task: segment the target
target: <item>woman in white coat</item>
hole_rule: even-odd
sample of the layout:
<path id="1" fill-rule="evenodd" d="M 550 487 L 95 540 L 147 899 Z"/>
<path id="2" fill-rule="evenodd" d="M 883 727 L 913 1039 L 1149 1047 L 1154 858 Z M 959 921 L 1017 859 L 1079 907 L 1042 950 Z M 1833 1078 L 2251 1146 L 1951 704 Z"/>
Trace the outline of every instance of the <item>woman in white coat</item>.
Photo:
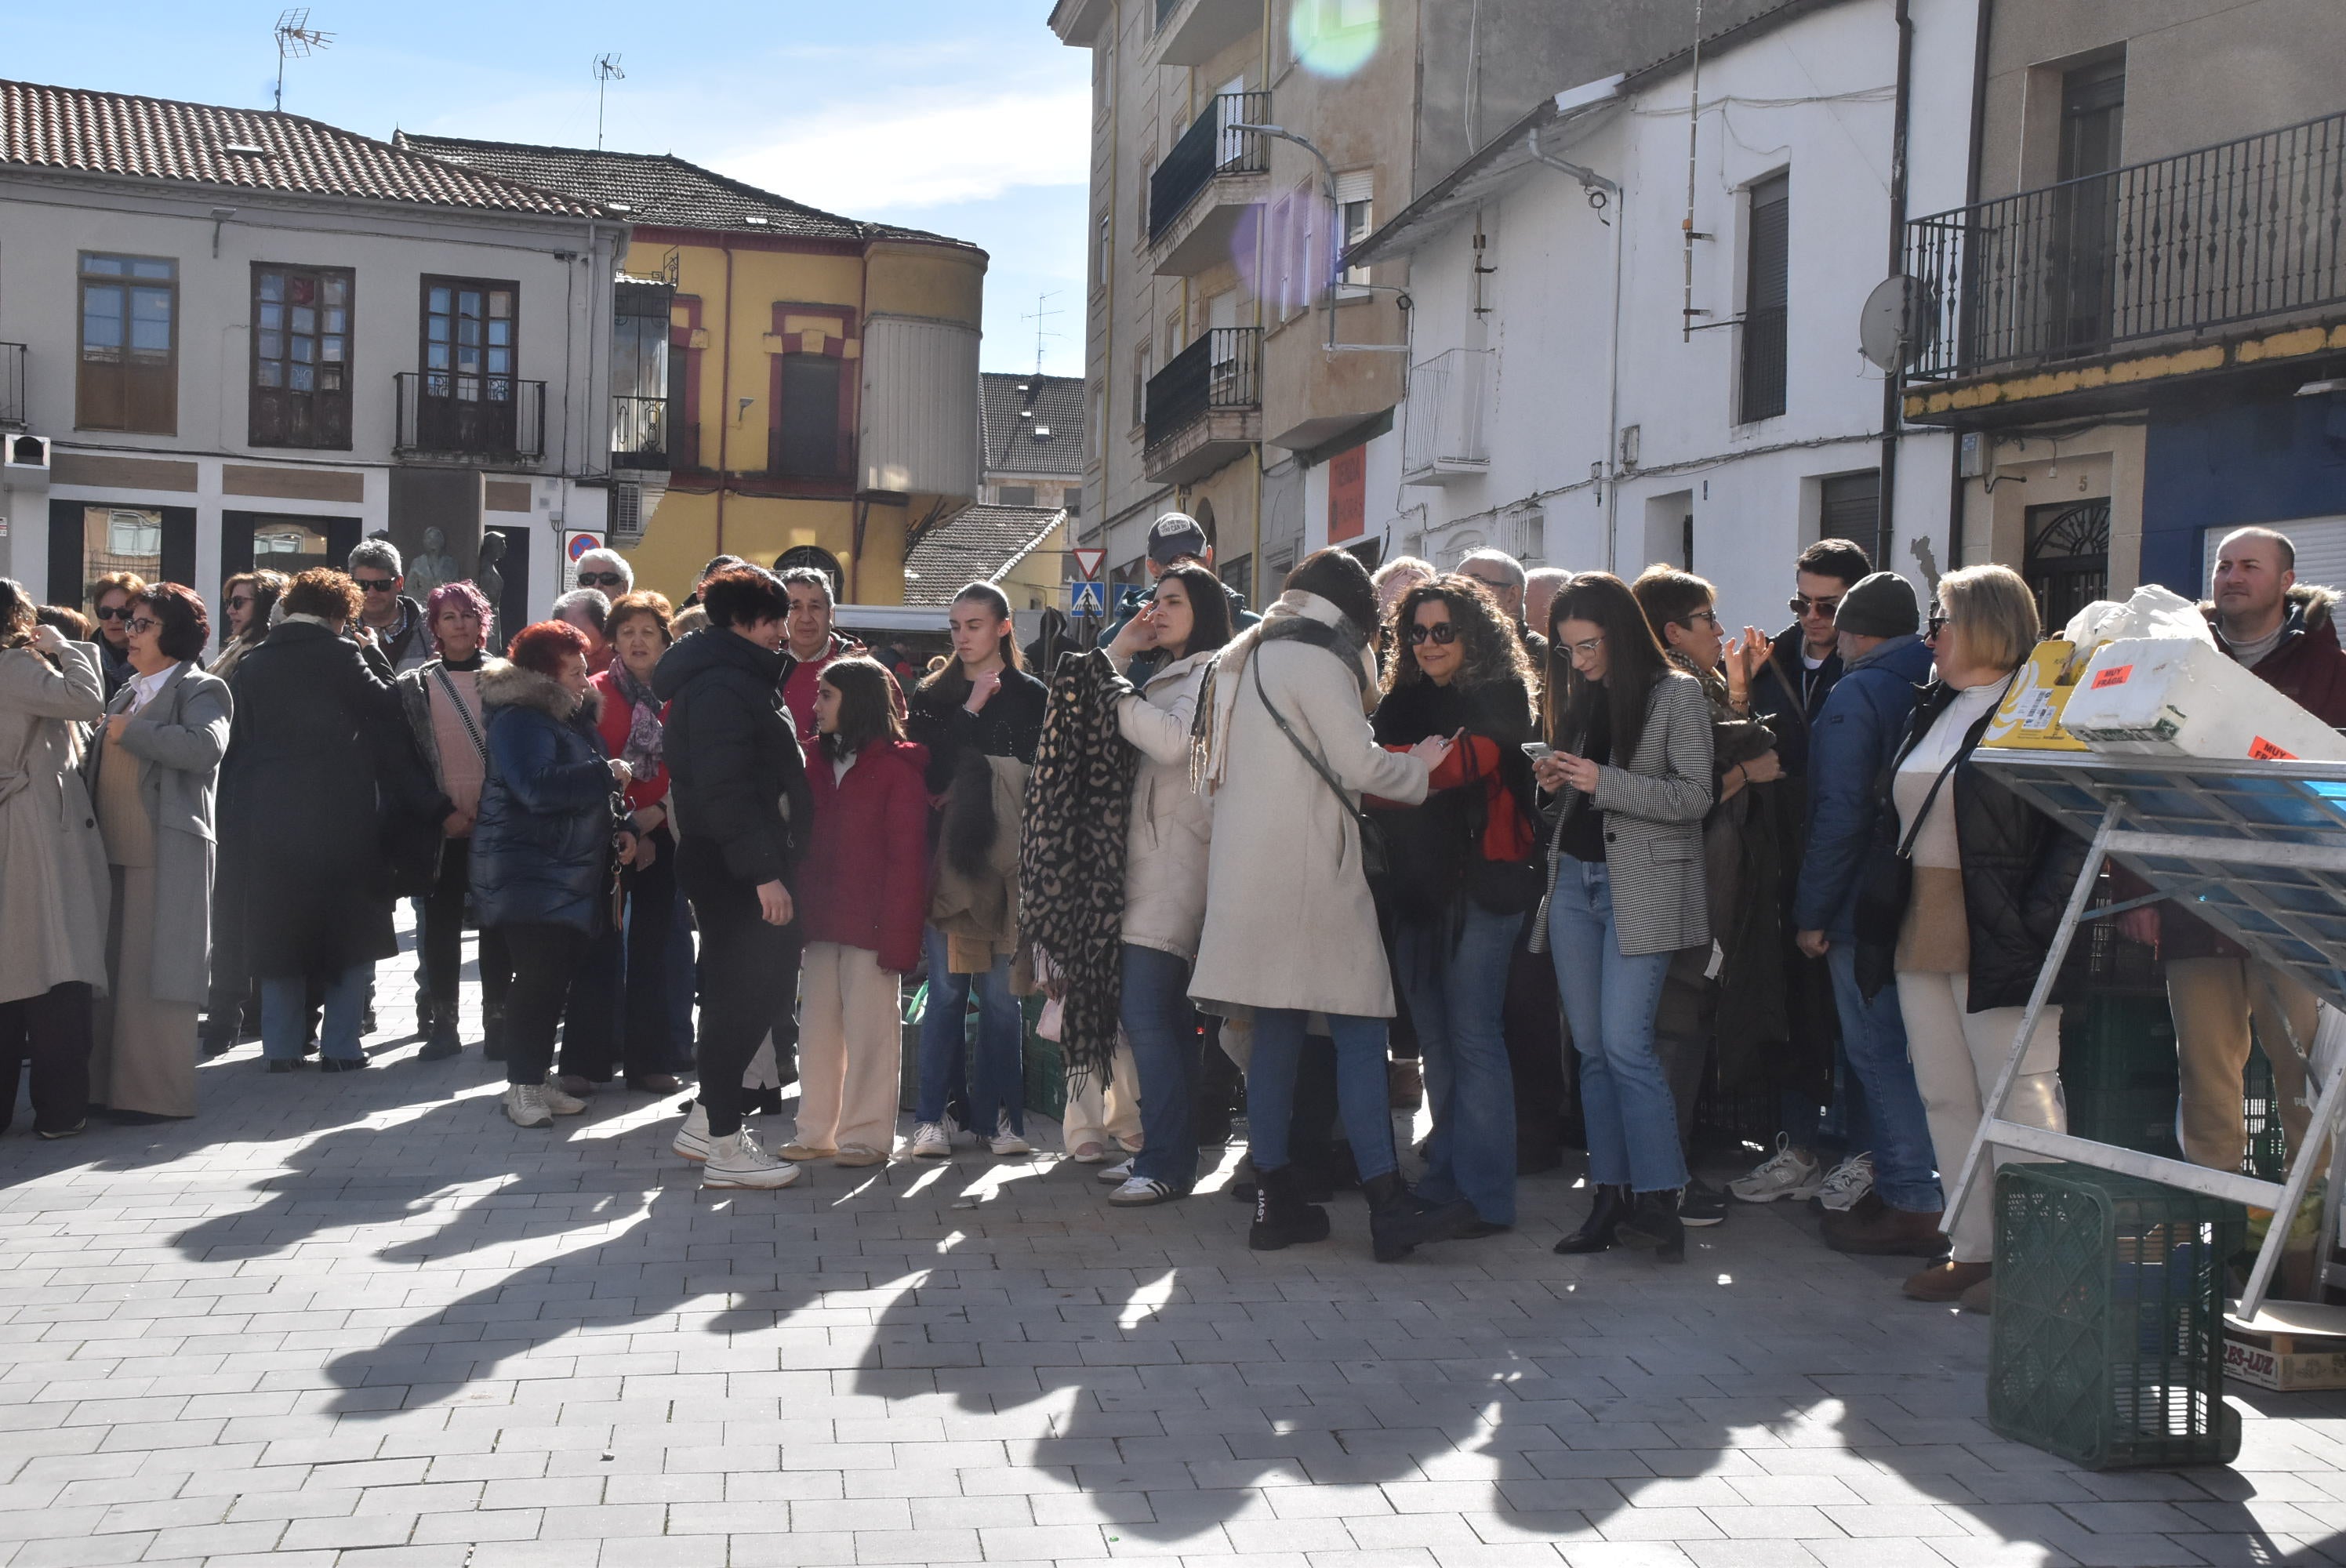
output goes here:
<path id="1" fill-rule="evenodd" d="M 0 943 L 0 1129 L 7 1125 L 27 1055 L 36 1134 L 52 1139 L 74 1135 L 87 1125 L 94 991 L 105 984 L 108 872 L 95 813 L 76 768 L 83 744 L 81 727 L 103 717 L 106 697 L 97 649 L 36 623 L 34 600 L 20 583 L 0 577 L 0 931 L 7 934 Z"/>
<path id="2" fill-rule="evenodd" d="M 1429 1209 L 1410 1197 L 1393 1156 L 1386 1074 L 1386 1024 L 1395 1010 L 1392 984 L 1364 863 L 1358 812 L 1363 794 L 1413 806 L 1426 797 L 1430 770 L 1448 754 L 1447 738 L 1433 736 L 1405 753 L 1379 748 L 1366 718 L 1378 687 L 1373 643 L 1379 621 L 1375 589 L 1359 559 L 1340 549 L 1322 549 L 1296 568 L 1261 624 L 1235 639 L 1217 660 L 1203 696 L 1204 784 L 1212 793 L 1214 814 L 1204 929 L 1189 994 L 1210 1012 L 1253 1017 L 1247 1103 L 1258 1201 L 1249 1245 L 1262 1251 L 1326 1237 L 1326 1212 L 1303 1201 L 1288 1149 L 1297 1060 L 1311 1014 L 1321 1014 L 1335 1046 L 1339 1106 L 1371 1208 L 1375 1256 L 1388 1261 L 1473 1224 L 1473 1206 L 1461 1202 Z"/>
<path id="3" fill-rule="evenodd" d="M 1194 1105 L 1200 1044 L 1188 984 L 1205 916 L 1212 809 L 1190 784 L 1191 733 L 1208 665 L 1230 637 L 1229 604 L 1218 580 L 1202 565 L 1168 567 L 1158 578 L 1155 598 L 1123 625 L 1107 651 L 1119 668 L 1151 650 L 1166 657 L 1137 691 L 1117 699 L 1118 731 L 1142 756 L 1131 795 L 1121 928 L 1121 1019 L 1138 1086 L 1141 1147 L 1108 1201 L 1123 1207 L 1148 1206 L 1185 1196 L 1195 1183 L 1198 1149 Z"/>

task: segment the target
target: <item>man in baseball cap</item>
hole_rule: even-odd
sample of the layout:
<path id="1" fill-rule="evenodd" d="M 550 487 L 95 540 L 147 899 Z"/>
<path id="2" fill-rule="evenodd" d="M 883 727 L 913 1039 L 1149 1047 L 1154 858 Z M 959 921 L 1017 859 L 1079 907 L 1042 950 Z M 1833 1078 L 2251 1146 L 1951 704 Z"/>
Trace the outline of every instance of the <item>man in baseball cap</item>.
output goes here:
<path id="1" fill-rule="evenodd" d="M 1171 567 L 1187 563 L 1213 569 L 1214 551 L 1201 525 L 1190 514 L 1170 511 L 1155 521 L 1148 538 L 1144 564 L 1152 582 Z M 1141 607 L 1154 601 L 1154 586 L 1147 594 L 1128 596 L 1098 640 L 1104 647 Z M 1229 599 L 1233 633 L 1257 624 L 1260 617 L 1250 609 L 1243 596 L 1225 583 L 1222 588 Z M 1127 675 L 1137 684 L 1145 681 L 1162 659 L 1162 655 L 1151 650 L 1136 657 Z"/>

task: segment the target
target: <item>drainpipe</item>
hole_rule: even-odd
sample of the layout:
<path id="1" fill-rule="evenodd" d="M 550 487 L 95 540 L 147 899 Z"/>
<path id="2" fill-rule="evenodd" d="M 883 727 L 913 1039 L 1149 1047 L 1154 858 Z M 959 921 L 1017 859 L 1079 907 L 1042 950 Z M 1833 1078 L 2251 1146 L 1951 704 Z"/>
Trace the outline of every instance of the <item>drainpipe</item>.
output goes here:
<path id="1" fill-rule="evenodd" d="M 1626 201 L 1620 185 L 1586 167 L 1546 154 L 1540 144 L 1540 131 L 1535 128 L 1529 146 L 1535 159 L 1575 178 L 1589 194 L 1592 209 L 1599 205 L 1599 196 L 1610 196 L 1614 208 L 1613 299 L 1608 339 L 1606 473 L 1606 560 L 1607 572 L 1617 572 L 1617 496 L 1620 449 L 1618 405 L 1625 236 L 1627 226 Z"/>
<path id="2" fill-rule="evenodd" d="M 715 554 L 725 554 L 725 511 L 730 474 L 729 456 L 729 427 L 732 421 L 732 386 L 729 371 L 730 349 L 733 334 L 733 250 L 729 240 L 720 242 L 725 262 L 723 325 L 724 340 L 720 351 L 719 443 L 719 484 L 717 494 Z"/>
<path id="3" fill-rule="evenodd" d="M 1976 24 L 1965 205 L 1975 206 L 1980 199 L 1988 72 L 1994 0 L 1976 0 Z M 1956 432 L 1950 456 L 1950 523 L 1945 569 L 1953 570 L 1964 565 L 1964 553 L 1968 494 L 1967 484 L 1963 473 L 1962 434 Z M 1963 309 L 1958 301 L 1958 322 Z M 1994 461 L 1991 448 L 1987 460 Z"/>
<path id="4" fill-rule="evenodd" d="M 1895 15 L 1897 36 L 1896 94 L 1893 123 L 1888 272 L 1894 276 L 1902 271 L 1908 202 L 1908 136 L 1910 124 L 1913 28 L 1909 0 L 1898 0 Z M 1892 544 L 1894 537 L 1895 488 L 1903 423 L 1900 374 L 1885 374 L 1882 399 L 1876 570 L 1893 570 Z"/>

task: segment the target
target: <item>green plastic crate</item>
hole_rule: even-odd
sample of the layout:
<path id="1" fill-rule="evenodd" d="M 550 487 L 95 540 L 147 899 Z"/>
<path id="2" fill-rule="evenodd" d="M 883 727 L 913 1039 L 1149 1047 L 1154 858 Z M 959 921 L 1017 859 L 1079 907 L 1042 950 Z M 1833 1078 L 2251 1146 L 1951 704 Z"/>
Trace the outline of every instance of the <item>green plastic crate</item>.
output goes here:
<path id="1" fill-rule="evenodd" d="M 2252 1048 L 2244 1072 L 2243 1109 L 2247 1135 L 2244 1159 L 2245 1173 L 2268 1181 L 2280 1182 L 2286 1176 L 2287 1140 L 2273 1071 L 2260 1043 Z"/>
<path id="2" fill-rule="evenodd" d="M 1020 999 L 1025 1025 L 1022 1069 L 1025 1109 L 1057 1121 L 1064 1109 L 1064 1076 L 1058 1045 L 1040 1039 L 1034 1032 L 1044 1000 L 1039 994 Z M 899 1106 L 910 1114 L 918 1099 L 920 1043 L 927 997 L 925 983 L 909 994 L 904 1006 L 903 1028 L 903 1048 Z M 973 993 L 964 1023 L 964 1041 L 974 1028 L 978 1008 Z"/>
<path id="3" fill-rule="evenodd" d="M 2058 1163 L 2006 1165 L 1995 1181 L 1995 1301 L 1992 1323 L 1988 1405 L 1991 1428 L 2088 1469 L 2226 1463 L 2238 1455 L 2241 1439 L 2238 1416 L 2222 1402 L 2224 1260 L 2242 1244 L 2245 1217 L 2236 1205 L 2083 1166 Z"/>
<path id="4" fill-rule="evenodd" d="M 2175 1126 L 2179 1082 L 2172 1017 L 2164 993 L 2097 993 L 2064 1009 L 2061 1028 L 2061 1076 L 2072 1134 L 2099 1142 L 2179 1159 Z"/>

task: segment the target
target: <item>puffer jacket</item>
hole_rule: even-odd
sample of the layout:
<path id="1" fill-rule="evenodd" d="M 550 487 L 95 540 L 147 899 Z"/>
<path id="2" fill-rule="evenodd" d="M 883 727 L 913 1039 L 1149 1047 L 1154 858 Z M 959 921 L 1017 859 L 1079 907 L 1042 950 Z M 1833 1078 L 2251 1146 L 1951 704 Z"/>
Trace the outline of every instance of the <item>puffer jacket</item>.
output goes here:
<path id="1" fill-rule="evenodd" d="M 1953 797 L 1969 937 L 1968 1013 L 2026 1005 L 2089 847 L 1976 766 L 1976 748 L 1995 710 L 1993 705 L 1967 731 L 1964 757 L 1944 788 Z M 1921 695 L 1892 766 L 1880 778 L 1876 809 L 1898 816 L 1888 781 L 1958 695 L 1943 681 L 1933 681 Z M 1861 932 L 1860 942 L 1876 949 L 1897 942 L 1896 921 L 1886 930 Z"/>
<path id="2" fill-rule="evenodd" d="M 1190 779 L 1191 728 L 1200 690 L 1216 649 L 1177 659 L 1147 677 L 1139 690 L 1117 700 L 1118 731 L 1142 756 L 1133 787 L 1127 830 L 1122 942 L 1195 959 L 1205 913 L 1212 812 L 1208 800 L 1192 788 Z"/>
<path id="3" fill-rule="evenodd" d="M 667 651 L 653 674 L 652 691 L 668 706 L 664 739 L 682 867 L 713 852 L 727 876 L 753 886 L 790 879 L 814 822 L 814 807 L 797 733 L 780 696 L 780 657 L 729 629 L 711 626 L 684 636 Z"/>
<path id="4" fill-rule="evenodd" d="M 842 777 L 828 757 L 817 754 L 808 776 L 821 831 L 814 835 L 799 878 L 802 929 L 809 942 L 828 942 L 873 952 L 882 970 L 900 974 L 918 967 L 928 901 L 928 797 L 923 776 L 927 761 L 925 748 L 905 741 L 876 740 L 862 747 Z"/>
<path id="5" fill-rule="evenodd" d="M 1862 871 L 1879 818 L 1875 785 L 1902 745 L 1921 687 L 1932 676 L 1932 650 L 1920 637 L 1908 637 L 1877 649 L 1842 673 L 1810 728 L 1806 844 L 1792 914 L 1799 931 L 1822 931 L 1831 941 L 1856 942 L 1856 901 Z"/>
<path id="6" fill-rule="evenodd" d="M 582 704 L 551 677 L 501 659 L 485 664 L 478 683 L 485 715 L 488 760 L 471 851 L 471 890 L 483 929 L 525 922 L 566 925 L 595 934 L 605 929 L 609 913 L 612 838 L 617 817 L 608 758 L 594 725 L 599 702 L 591 689 Z"/>

